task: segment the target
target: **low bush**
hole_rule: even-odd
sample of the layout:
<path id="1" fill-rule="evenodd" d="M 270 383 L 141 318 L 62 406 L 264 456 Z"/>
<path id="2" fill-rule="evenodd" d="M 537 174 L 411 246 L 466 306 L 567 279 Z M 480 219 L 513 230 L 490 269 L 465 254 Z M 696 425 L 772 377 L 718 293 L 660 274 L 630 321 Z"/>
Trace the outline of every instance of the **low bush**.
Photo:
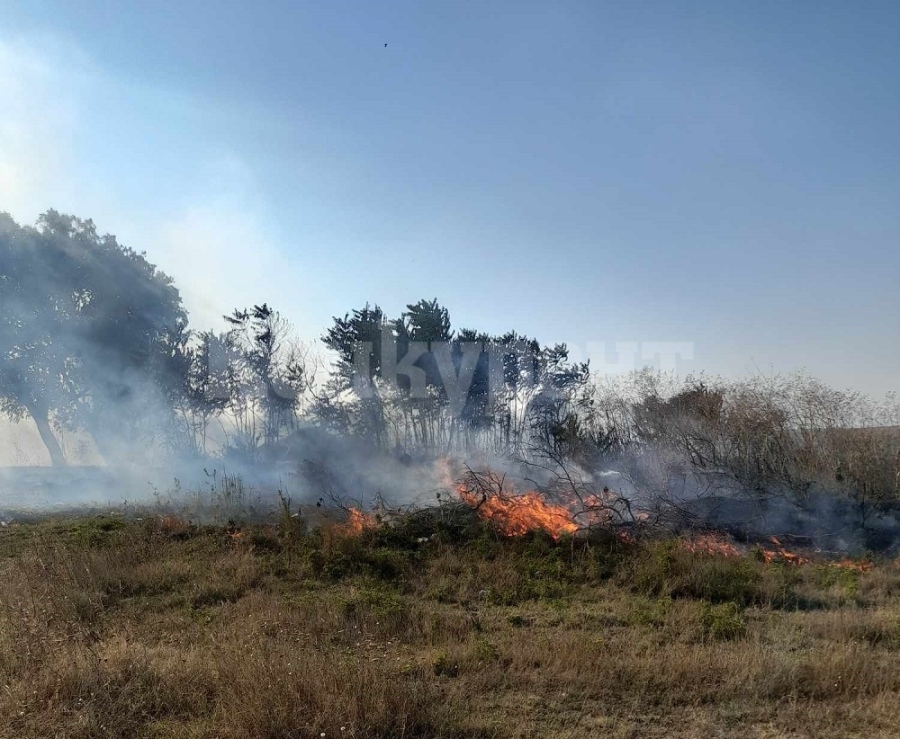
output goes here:
<path id="1" fill-rule="evenodd" d="M 653 596 L 661 596 L 694 598 L 715 603 L 732 602 L 748 604 L 765 600 L 766 595 L 762 585 L 762 566 L 748 557 L 731 557 L 689 551 L 677 540 L 648 543 L 631 561 L 626 561 L 619 571 L 619 581 L 637 591 Z"/>
<path id="2" fill-rule="evenodd" d="M 739 605 L 733 602 L 724 602 L 717 604 L 703 603 L 701 613 L 701 626 L 705 637 L 714 640 L 730 640 L 742 637 L 746 634 L 747 626 L 745 618 Z"/>

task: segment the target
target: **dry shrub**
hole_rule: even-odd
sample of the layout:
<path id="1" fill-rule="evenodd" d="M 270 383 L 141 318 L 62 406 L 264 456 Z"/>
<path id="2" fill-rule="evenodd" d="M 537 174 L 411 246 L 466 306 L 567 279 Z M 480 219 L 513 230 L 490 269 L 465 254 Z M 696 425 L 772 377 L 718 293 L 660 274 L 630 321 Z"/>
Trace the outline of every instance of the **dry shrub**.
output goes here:
<path id="1" fill-rule="evenodd" d="M 326 736 L 379 737 L 437 737 L 455 735 L 448 727 L 454 724 L 430 676 L 422 670 L 410 668 L 365 656 L 323 652 L 260 640 L 241 644 L 241 649 L 217 652 L 213 662 L 220 687 L 213 723 L 221 728 L 221 736 L 299 739 L 318 737 L 323 731 Z"/>
<path id="2" fill-rule="evenodd" d="M 222 611 L 223 624 L 218 634 L 221 642 L 210 657 L 211 668 L 217 677 L 218 697 L 211 724 L 221 728 L 221 736 L 246 737 L 318 737 L 322 731 L 328 736 L 369 737 L 433 737 L 459 735 L 451 728 L 459 723 L 452 707 L 443 700 L 433 675 L 413 658 L 412 653 L 397 650 L 398 644 L 419 641 L 429 627 L 420 625 L 424 614 L 408 612 L 405 600 L 392 591 L 374 587 L 349 587 L 336 593 L 308 592 L 303 598 L 287 600 L 256 591 Z"/>
<path id="3" fill-rule="evenodd" d="M 179 653 L 123 643 L 115 648 L 99 645 L 92 649 L 71 649 L 64 651 L 26 682 L 19 683 L 8 699 L 14 717 L 12 725 L 18 736 L 50 736 L 62 731 L 66 737 L 145 737 L 147 725 L 169 719 L 184 721 L 204 710 L 204 705 L 212 695 L 213 677 L 197 660 L 192 660 Z"/>

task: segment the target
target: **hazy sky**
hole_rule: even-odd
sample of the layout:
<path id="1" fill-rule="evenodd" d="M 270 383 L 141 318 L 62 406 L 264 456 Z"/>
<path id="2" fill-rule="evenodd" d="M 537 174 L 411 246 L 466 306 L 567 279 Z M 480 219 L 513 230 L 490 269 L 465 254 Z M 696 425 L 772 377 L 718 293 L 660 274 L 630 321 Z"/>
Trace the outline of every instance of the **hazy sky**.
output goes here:
<path id="1" fill-rule="evenodd" d="M 450 308 L 454 324 L 498 332 L 512 328 L 546 341 L 566 340 L 579 353 L 617 341 L 682 341 L 694 344 L 694 359 L 681 367 L 731 375 L 805 367 L 833 384 L 882 393 L 900 385 L 900 2 L 461 2 L 142 2 L 8 0 L 0 5 L 0 208 L 29 223 L 49 207 L 91 218 L 177 278 L 196 327 L 221 326 L 220 313 L 265 300 L 285 313 L 307 339 L 319 336 L 332 317 L 371 300 L 396 315 L 405 303 L 434 296 Z"/>

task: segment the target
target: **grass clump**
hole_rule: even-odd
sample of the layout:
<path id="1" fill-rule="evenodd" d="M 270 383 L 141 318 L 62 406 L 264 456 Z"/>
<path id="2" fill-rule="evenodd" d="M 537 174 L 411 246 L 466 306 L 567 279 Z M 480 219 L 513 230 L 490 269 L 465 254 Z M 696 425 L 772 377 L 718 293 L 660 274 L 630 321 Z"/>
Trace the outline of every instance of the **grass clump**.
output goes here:
<path id="1" fill-rule="evenodd" d="M 681 546 L 678 540 L 649 543 L 631 563 L 622 568 L 619 580 L 636 591 L 653 596 L 667 596 L 673 598 L 691 598 L 717 603 L 734 602 L 746 605 L 766 599 L 763 586 L 762 566 L 748 557 L 731 557 L 690 551 Z"/>
<path id="2" fill-rule="evenodd" d="M 704 636 L 709 639 L 721 641 L 737 639 L 747 635 L 747 624 L 740 606 L 733 602 L 724 602 L 717 604 L 703 603 L 701 613 L 701 624 Z"/>

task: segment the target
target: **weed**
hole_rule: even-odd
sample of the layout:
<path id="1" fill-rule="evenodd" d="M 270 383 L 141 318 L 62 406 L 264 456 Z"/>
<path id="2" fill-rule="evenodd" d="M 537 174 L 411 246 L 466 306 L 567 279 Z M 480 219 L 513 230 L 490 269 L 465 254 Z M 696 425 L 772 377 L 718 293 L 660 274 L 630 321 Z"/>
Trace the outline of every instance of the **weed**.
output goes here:
<path id="1" fill-rule="evenodd" d="M 747 626 L 745 618 L 739 605 L 733 602 L 727 602 L 712 604 L 703 602 L 701 613 L 701 625 L 705 638 L 720 641 L 737 639 L 742 637 L 746 634 Z"/>

